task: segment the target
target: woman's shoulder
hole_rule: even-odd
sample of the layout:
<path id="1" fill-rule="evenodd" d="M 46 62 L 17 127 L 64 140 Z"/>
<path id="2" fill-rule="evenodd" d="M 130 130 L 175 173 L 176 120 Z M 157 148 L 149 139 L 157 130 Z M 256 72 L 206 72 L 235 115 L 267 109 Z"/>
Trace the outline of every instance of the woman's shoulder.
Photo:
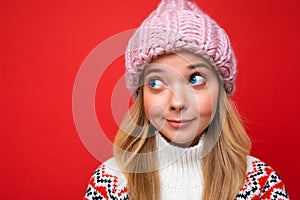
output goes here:
<path id="1" fill-rule="evenodd" d="M 114 158 L 111 158 L 99 166 L 95 171 L 89 181 L 85 196 L 85 199 L 106 199 L 127 200 L 128 198 L 126 185 L 127 183 L 125 176 L 119 168 Z"/>
<path id="2" fill-rule="evenodd" d="M 247 160 L 247 174 L 244 186 L 241 189 L 238 195 L 237 194 L 237 199 L 251 199 L 255 198 L 262 199 L 278 199 L 282 200 L 289 199 L 287 192 L 283 183 L 279 176 L 273 168 L 264 162 L 257 158 L 248 155 Z"/>

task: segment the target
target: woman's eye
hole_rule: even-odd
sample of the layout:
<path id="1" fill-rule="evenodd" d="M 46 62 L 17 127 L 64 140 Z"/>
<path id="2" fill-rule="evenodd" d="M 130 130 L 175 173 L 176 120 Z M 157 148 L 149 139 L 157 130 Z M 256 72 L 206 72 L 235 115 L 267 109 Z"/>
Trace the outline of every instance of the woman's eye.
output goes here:
<path id="1" fill-rule="evenodd" d="M 196 73 L 198 74 L 195 74 L 191 75 L 190 80 L 189 79 L 190 84 L 195 85 L 201 85 L 205 83 L 206 81 L 206 80 L 203 75 Z"/>
<path id="2" fill-rule="evenodd" d="M 154 78 L 150 80 L 149 85 L 150 87 L 155 89 L 159 89 L 163 87 L 164 87 L 164 85 L 162 81 L 156 78 Z"/>

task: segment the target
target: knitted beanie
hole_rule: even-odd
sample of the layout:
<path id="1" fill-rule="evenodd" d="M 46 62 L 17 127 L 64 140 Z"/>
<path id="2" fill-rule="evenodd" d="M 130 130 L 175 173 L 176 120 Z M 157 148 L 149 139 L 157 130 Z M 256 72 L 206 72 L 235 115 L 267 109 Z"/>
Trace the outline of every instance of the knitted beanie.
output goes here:
<path id="1" fill-rule="evenodd" d="M 129 41 L 125 54 L 126 64 L 126 74 L 127 86 L 130 91 L 133 98 L 135 99 L 137 95 L 137 91 L 140 86 L 140 78 L 144 71 L 145 66 L 155 58 L 162 54 L 175 53 L 181 51 L 188 51 L 202 56 L 219 72 L 219 76 L 223 83 L 227 94 L 233 95 L 235 87 L 235 79 L 237 70 L 236 65 L 236 59 L 228 37 L 225 31 L 211 18 L 202 11 L 193 3 L 186 0 L 162 0 L 158 7 L 145 19 L 141 25 L 135 32 Z"/>

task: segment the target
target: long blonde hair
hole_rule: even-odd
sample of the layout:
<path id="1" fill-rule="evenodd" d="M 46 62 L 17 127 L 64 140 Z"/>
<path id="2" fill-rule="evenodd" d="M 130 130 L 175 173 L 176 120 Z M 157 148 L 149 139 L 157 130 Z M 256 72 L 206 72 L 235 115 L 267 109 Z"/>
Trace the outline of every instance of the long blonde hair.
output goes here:
<path id="1" fill-rule="evenodd" d="M 232 101 L 226 94 L 224 89 L 220 87 L 218 106 L 215 116 L 211 123 L 210 127 L 222 127 L 221 133 L 212 149 L 202 160 L 202 170 L 204 181 L 203 200 L 234 199 L 243 185 L 246 177 L 247 159 L 251 146 L 251 142 L 242 125 L 238 114 Z M 154 130 L 145 115 L 143 100 L 143 89 L 140 87 L 138 96 L 131 108 L 128 114 L 121 125 L 114 142 L 115 146 L 114 155 L 117 162 L 127 179 L 127 185 L 130 199 L 139 200 L 147 199 L 152 200 L 156 200 L 160 199 L 160 181 L 157 157 L 155 153 L 156 149 L 156 142 L 153 136 Z M 148 156 L 140 156 L 146 154 Z"/>

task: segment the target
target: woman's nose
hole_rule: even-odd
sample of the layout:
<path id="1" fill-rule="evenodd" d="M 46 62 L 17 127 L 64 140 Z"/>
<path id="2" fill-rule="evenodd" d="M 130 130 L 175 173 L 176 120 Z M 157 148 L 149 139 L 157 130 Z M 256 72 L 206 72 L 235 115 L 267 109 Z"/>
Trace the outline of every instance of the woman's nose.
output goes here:
<path id="1" fill-rule="evenodd" d="M 169 110 L 172 111 L 182 111 L 186 109 L 187 109 L 188 103 L 187 96 L 186 92 L 187 93 L 186 89 L 182 87 L 175 87 L 170 91 L 169 104 Z"/>

